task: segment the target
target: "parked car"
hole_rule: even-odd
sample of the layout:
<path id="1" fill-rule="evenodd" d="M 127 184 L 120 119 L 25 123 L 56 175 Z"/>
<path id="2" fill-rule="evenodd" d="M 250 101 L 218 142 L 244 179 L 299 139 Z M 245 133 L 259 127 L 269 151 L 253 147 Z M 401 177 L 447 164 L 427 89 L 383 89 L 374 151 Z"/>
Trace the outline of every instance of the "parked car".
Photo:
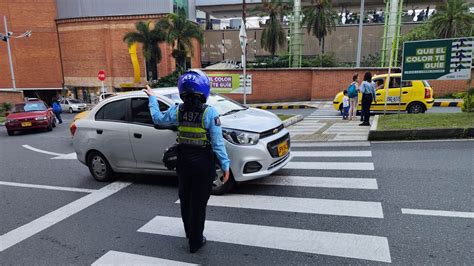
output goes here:
<path id="1" fill-rule="evenodd" d="M 162 161 L 165 151 L 176 142 L 176 129 L 171 127 L 160 127 L 153 124 L 148 105 L 148 97 L 142 92 L 131 92 L 117 95 L 98 104 L 84 117 L 76 121 L 74 127 L 73 145 L 79 161 L 88 166 L 93 177 L 99 181 L 108 181 L 112 179 L 114 173 L 136 173 L 175 174 L 174 170 L 167 169 Z M 207 102 L 216 108 L 220 115 L 226 149 L 231 161 L 230 167 L 231 177 L 227 183 L 223 184 L 223 174 L 217 164 L 217 176 L 213 183 L 213 194 L 222 194 L 228 191 L 238 182 L 256 179 L 270 175 L 284 166 L 290 161 L 290 136 L 288 131 L 277 116 L 267 111 L 246 107 L 225 97 L 215 94 L 211 94 Z M 161 110 L 165 110 L 171 106 L 181 102 L 177 88 L 164 88 L 155 90 Z"/>
<path id="2" fill-rule="evenodd" d="M 56 125 L 56 121 L 52 109 L 47 106 L 44 102 L 39 100 L 34 101 L 26 102 L 25 103 L 15 104 L 10 114 L 6 118 L 5 126 L 7 130 L 8 135 L 10 136 L 14 135 L 16 131 L 24 131 L 34 129 L 44 129 L 51 132 Z"/>
<path id="3" fill-rule="evenodd" d="M 427 80 L 417 80 L 413 81 L 402 81 L 402 90 L 400 107 L 402 111 L 406 111 L 409 113 L 423 113 L 432 107 L 434 103 L 433 90 Z M 389 74 L 377 75 L 372 78 L 372 81 L 383 85 L 381 88 L 376 90 L 376 94 L 377 104 L 372 103 L 371 107 L 371 111 L 384 111 L 385 101 L 385 95 L 388 88 L 387 103 L 387 111 L 398 111 L 400 96 L 400 89 L 401 73 L 395 73 L 390 75 L 390 82 L 386 82 Z M 342 103 L 343 93 L 339 92 L 335 97 L 333 103 L 334 110 L 342 110 Z M 359 103 L 357 110 L 361 110 L 361 95 L 360 92 L 358 97 Z"/>
<path id="4" fill-rule="evenodd" d="M 80 100 L 74 99 L 62 99 L 60 103 L 62 111 L 65 112 L 73 113 L 74 112 L 81 112 L 85 110 L 86 110 L 87 106 L 85 103 Z"/>

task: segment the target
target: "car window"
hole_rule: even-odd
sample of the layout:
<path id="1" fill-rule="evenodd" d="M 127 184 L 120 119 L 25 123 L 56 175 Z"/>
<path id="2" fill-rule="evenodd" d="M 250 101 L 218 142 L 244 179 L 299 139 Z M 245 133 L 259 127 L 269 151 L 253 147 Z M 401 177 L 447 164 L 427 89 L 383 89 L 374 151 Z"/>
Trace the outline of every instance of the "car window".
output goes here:
<path id="1" fill-rule="evenodd" d="M 69 100 L 69 103 L 72 104 L 80 104 L 81 102 L 77 100 Z"/>
<path id="2" fill-rule="evenodd" d="M 384 78 L 376 78 L 372 80 L 375 83 L 376 89 L 382 89 L 384 88 L 383 84 L 384 86 Z"/>
<path id="3" fill-rule="evenodd" d="M 390 79 L 389 88 L 400 88 L 400 82 L 401 78 L 399 77 L 391 77 Z M 410 81 L 403 81 L 402 83 L 402 87 L 412 87 L 412 82 Z"/>
<path id="4" fill-rule="evenodd" d="M 431 86 L 428 81 L 424 80 L 422 80 L 424 86 L 427 87 L 431 87 Z"/>
<path id="5" fill-rule="evenodd" d="M 132 122 L 138 123 L 149 124 L 154 124 L 149 109 L 149 102 L 148 98 L 133 98 L 131 103 L 132 117 Z M 166 111 L 169 107 L 169 106 L 162 102 L 158 100 L 160 111 Z"/>
<path id="6" fill-rule="evenodd" d="M 42 102 L 27 102 L 29 103 L 17 104 L 15 105 L 12 111 L 13 113 L 26 112 L 41 111 L 45 111 L 47 110 L 47 106 Z"/>
<path id="7" fill-rule="evenodd" d="M 126 113 L 127 111 L 126 100 L 117 100 L 119 101 L 114 101 L 107 104 L 102 107 L 96 114 L 95 118 L 96 120 L 113 121 L 126 121 Z"/>

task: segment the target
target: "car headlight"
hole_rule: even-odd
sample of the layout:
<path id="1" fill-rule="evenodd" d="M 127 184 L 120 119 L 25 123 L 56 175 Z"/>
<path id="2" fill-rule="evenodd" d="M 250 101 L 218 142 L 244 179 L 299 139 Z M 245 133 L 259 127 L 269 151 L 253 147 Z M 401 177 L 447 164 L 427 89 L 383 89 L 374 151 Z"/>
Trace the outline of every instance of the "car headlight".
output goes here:
<path id="1" fill-rule="evenodd" d="M 41 117 L 36 117 L 35 120 L 38 121 L 47 120 L 47 117 L 45 116 L 39 116 Z"/>
<path id="2" fill-rule="evenodd" d="M 225 139 L 233 144 L 242 145 L 255 145 L 258 143 L 260 135 L 257 133 L 243 131 L 232 129 L 223 128 L 222 131 L 223 131 L 223 135 Z"/>

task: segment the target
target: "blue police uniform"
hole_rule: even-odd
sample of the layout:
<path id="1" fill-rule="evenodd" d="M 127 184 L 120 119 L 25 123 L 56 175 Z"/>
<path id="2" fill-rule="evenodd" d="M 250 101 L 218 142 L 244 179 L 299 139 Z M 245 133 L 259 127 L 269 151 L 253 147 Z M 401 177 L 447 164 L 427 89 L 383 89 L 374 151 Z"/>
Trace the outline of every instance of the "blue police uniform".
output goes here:
<path id="1" fill-rule="evenodd" d="M 203 98 L 199 95 L 182 93 L 181 97 L 195 103 L 187 103 L 185 99 L 183 104 L 172 106 L 162 113 L 159 109 L 156 96 L 149 96 L 149 107 L 154 123 L 162 125 L 178 125 L 177 167 L 176 167 L 179 183 L 179 193 L 181 213 L 186 235 L 189 240 L 190 252 L 194 253 L 207 242 L 203 234 L 207 203 L 211 193 L 213 181 L 216 177 L 215 156 L 220 162 L 221 168 L 225 171 L 229 170 L 230 161 L 226 152 L 218 112 L 214 107 L 203 104 L 209 93 L 209 86 L 207 82 L 207 94 Z M 207 75 L 198 73 L 208 82 Z M 180 88 L 192 85 L 183 84 Z"/>

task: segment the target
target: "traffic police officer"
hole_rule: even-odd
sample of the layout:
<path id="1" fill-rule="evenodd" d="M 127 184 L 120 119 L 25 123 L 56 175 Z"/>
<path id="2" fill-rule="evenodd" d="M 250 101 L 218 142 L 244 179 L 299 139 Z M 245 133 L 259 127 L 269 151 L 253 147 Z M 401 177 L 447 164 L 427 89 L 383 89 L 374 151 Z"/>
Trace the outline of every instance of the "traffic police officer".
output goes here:
<path id="1" fill-rule="evenodd" d="M 192 69 L 180 76 L 178 83 L 178 90 L 183 103 L 171 107 L 164 112 L 160 112 L 156 97 L 149 85 L 145 91 L 149 97 L 149 107 L 154 123 L 162 125 L 178 125 L 177 171 L 179 182 L 179 194 L 182 218 L 186 235 L 189 240 L 189 246 L 191 254 L 195 252 L 206 243 L 206 239 L 203 235 L 206 207 L 212 188 L 212 183 L 216 175 L 214 154 L 216 155 L 224 172 L 224 183 L 229 179 L 229 160 L 225 149 L 218 111 L 213 107 L 205 104 L 210 92 L 210 82 L 206 74 L 199 70 Z"/>

